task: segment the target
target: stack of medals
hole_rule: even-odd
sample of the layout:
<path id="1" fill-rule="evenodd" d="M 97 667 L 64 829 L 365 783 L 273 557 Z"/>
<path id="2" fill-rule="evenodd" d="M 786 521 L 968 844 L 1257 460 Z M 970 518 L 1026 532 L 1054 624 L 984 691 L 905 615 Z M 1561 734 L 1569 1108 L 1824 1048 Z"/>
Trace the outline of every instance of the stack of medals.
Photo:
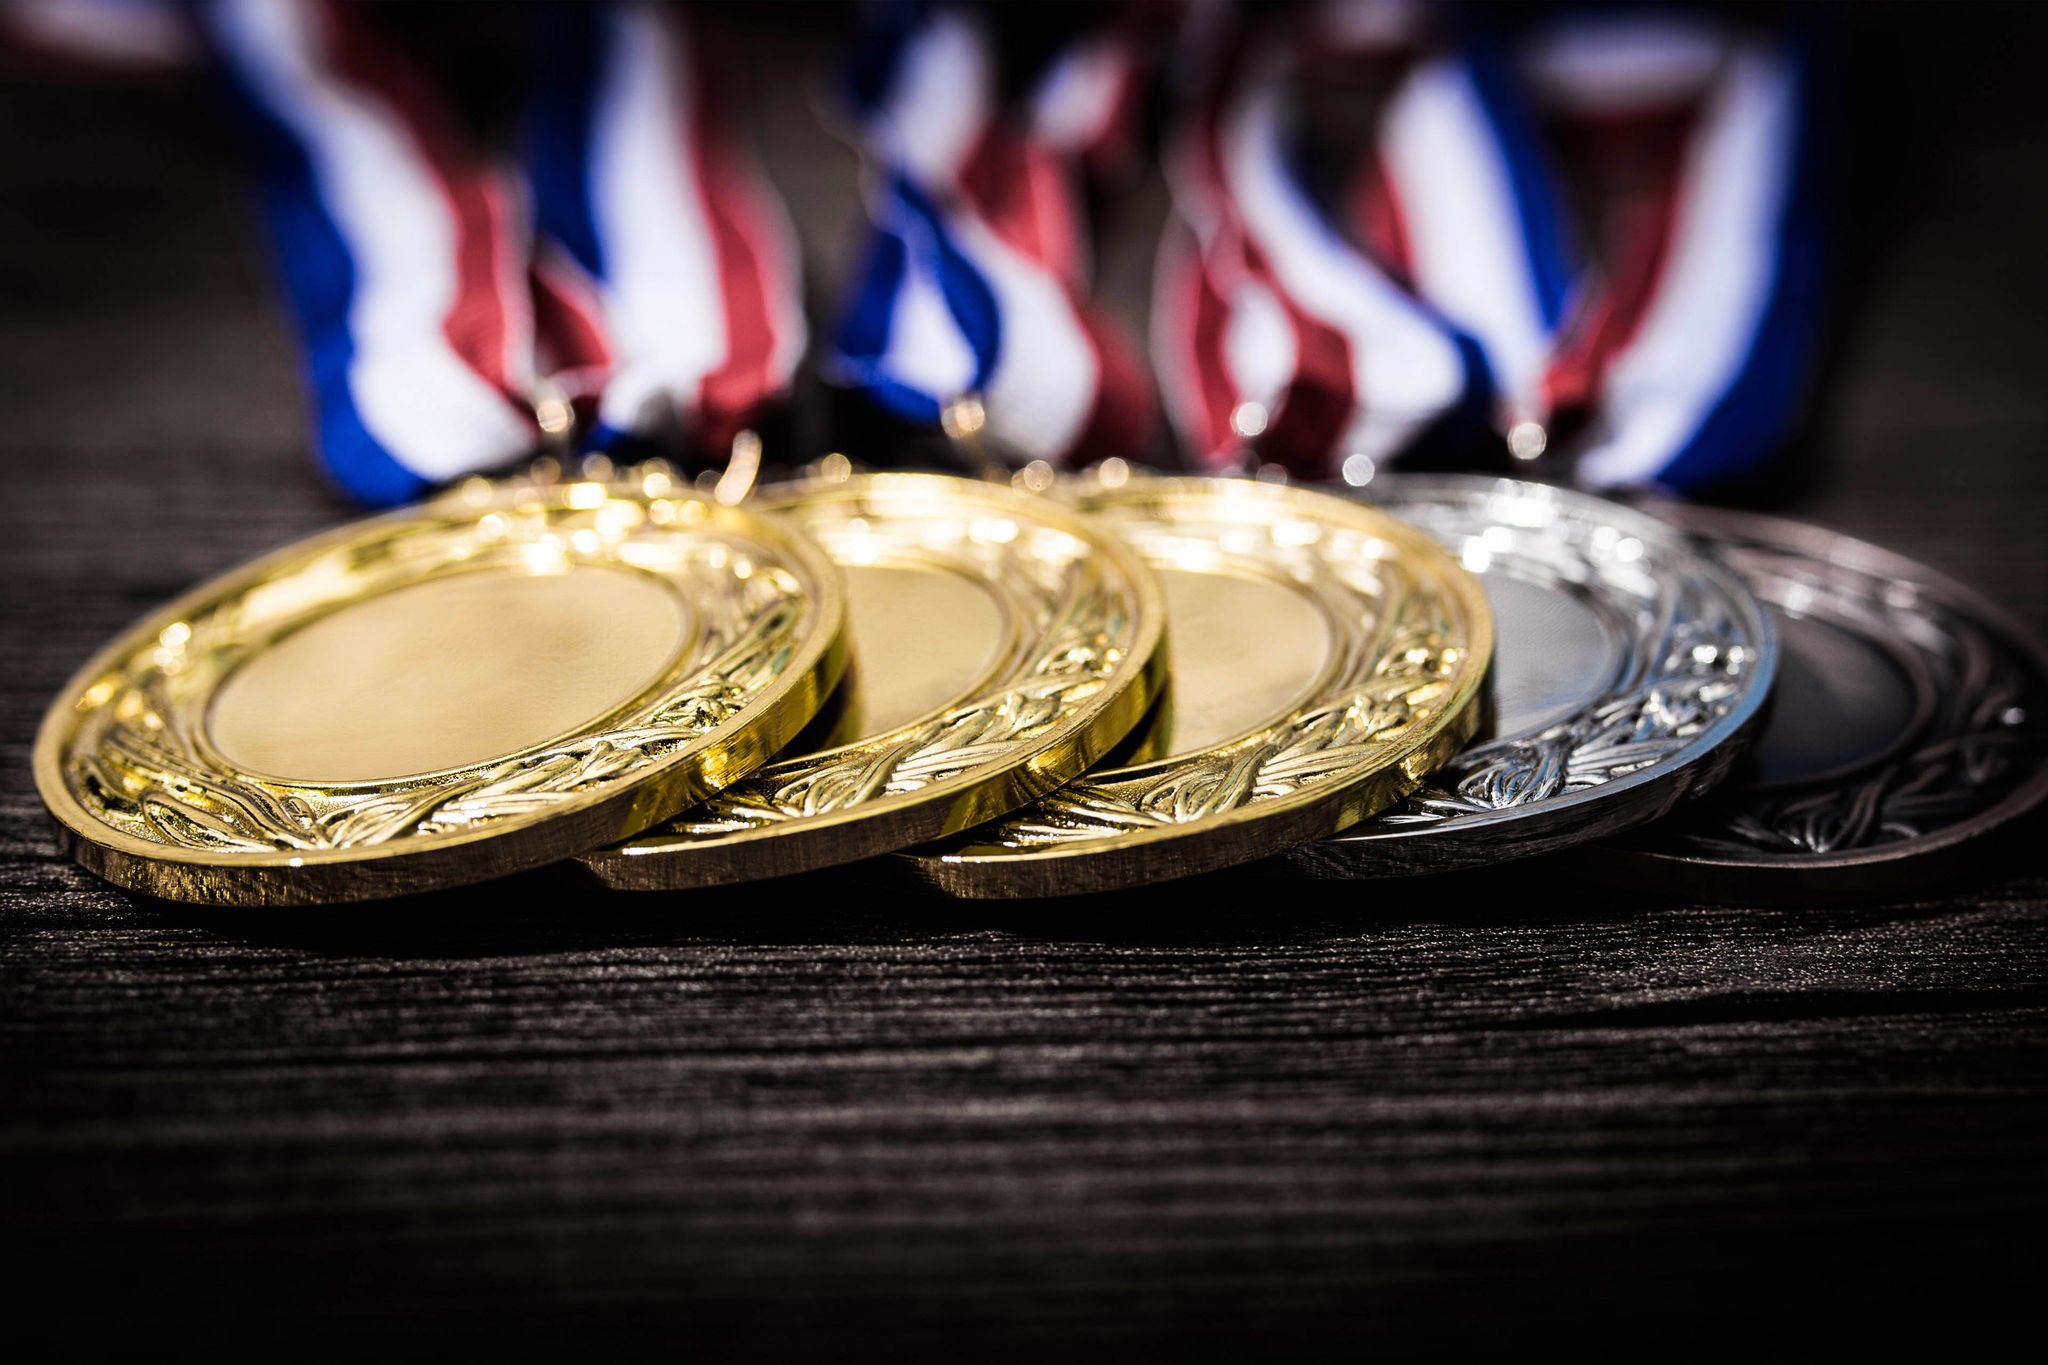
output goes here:
<path id="1" fill-rule="evenodd" d="M 1126 887 L 1286 854 L 1272 874 L 1354 879 L 1451 870 L 1570 848 L 1583 871 L 1689 895 L 1757 901 L 1896 890 L 1952 870 L 1967 844 L 2048 796 L 2048 658 L 1999 611 L 1929 569 L 1834 534 L 1770 518 L 1671 506 L 1642 511 L 1546 485 L 1478 476 L 1386 477 L 1372 507 L 1330 493 L 1245 479 L 1157 477 L 1116 465 L 1045 494 L 942 474 L 853 474 L 841 464 L 735 508 L 649 472 L 630 479 L 471 483 L 438 500 L 296 544 L 192 591 L 124 633 L 65 687 L 46 718 L 34 757 L 40 789 L 78 860 L 109 881 L 174 900 L 294 905 L 381 897 L 478 881 L 574 856 L 610 886 L 649 890 L 720 885 L 898 854 L 894 866 L 956 896 L 1039 897 Z"/>
<path id="2" fill-rule="evenodd" d="M 1922 565 L 1807 525 L 1492 475 L 1387 473 L 1382 467 L 1489 423 L 1529 474 L 1676 492 L 1749 471 L 1792 411 L 1810 275 L 1802 58 L 1778 41 L 1675 28 L 1562 28 L 1534 45 L 1526 67 L 1557 123 L 1627 173 L 1599 216 L 1604 273 L 1574 272 L 1490 57 L 1438 44 L 1395 63 L 1346 232 L 1324 221 L 1282 150 L 1301 54 L 1388 44 L 1384 24 L 1234 48 L 1172 141 L 1175 218 L 1161 247 L 1152 350 L 1165 412 L 1200 475 L 1160 476 L 1130 464 L 1156 416 L 1135 358 L 1088 302 L 1077 180 L 1114 146 L 1143 43 L 1118 31 L 1054 61 L 1021 125 L 994 118 L 988 35 L 959 10 L 917 10 L 856 83 L 875 237 L 854 306 L 823 354 L 826 377 L 899 421 L 932 426 L 1001 478 L 858 470 L 838 454 L 758 489 L 757 421 L 789 388 L 805 340 L 786 223 L 711 115 L 691 34 L 670 16 L 625 6 L 570 13 L 533 176 L 540 228 L 529 279 L 465 274 L 458 261 L 502 247 L 501 167 L 466 152 L 417 97 L 380 94 L 360 55 L 297 8 L 217 4 L 207 19 L 277 158 L 270 202 L 343 260 L 295 302 L 315 351 L 323 453 L 341 483 L 390 502 L 574 429 L 612 456 L 679 434 L 732 460 L 694 483 L 660 460 L 460 481 L 431 500 L 292 545 L 189 592 L 112 641 L 55 698 L 34 749 L 38 786 L 75 858 L 108 881 L 175 900 L 258 906 L 363 900 L 466 884 L 566 859 L 625 891 L 712 887 L 860 863 L 962 897 L 1038 897 L 1116 890 L 1253 862 L 1275 879 L 1408 877 L 1558 852 L 1585 874 L 1695 896 L 1762 902 L 1895 891 L 1951 873 L 1985 835 L 2048 798 L 2048 655 L 1995 607 Z M 439 246 L 415 259 L 364 215 L 349 157 L 428 149 L 386 194 L 446 218 Z M 627 193 L 622 147 L 653 145 L 695 171 Z M 466 329 L 411 306 L 436 270 L 448 281 Z M 674 320 L 704 315 L 725 325 L 700 346 Z M 1631 108 L 1594 78 L 1626 67 Z"/>

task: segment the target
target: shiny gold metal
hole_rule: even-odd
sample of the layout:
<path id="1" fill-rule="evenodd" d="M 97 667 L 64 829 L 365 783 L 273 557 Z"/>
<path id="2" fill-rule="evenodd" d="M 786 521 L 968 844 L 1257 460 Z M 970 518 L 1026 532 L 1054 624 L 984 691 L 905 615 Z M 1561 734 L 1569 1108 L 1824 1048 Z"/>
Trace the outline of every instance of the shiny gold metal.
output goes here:
<path id="1" fill-rule="evenodd" d="M 606 883 L 632 889 L 700 887 L 815 869 L 890 852 L 992 819 L 1070 781 L 1115 745 L 1143 716 L 1164 682 L 1163 602 L 1147 568 L 1114 535 L 1060 503 L 989 483 L 930 474 L 873 474 L 763 491 L 763 506 L 800 525 L 838 564 L 847 584 L 853 662 L 826 748 L 777 761 L 665 826 L 583 859 Z"/>
<path id="2" fill-rule="evenodd" d="M 188 593 L 118 637 L 70 682 L 47 714 L 34 751 L 38 787 L 78 861 L 108 880 L 162 897 L 211 903 L 265 905 L 366 899 L 476 881 L 555 860 L 633 834 L 750 772 L 804 728 L 844 668 L 843 595 L 834 568 L 793 526 L 678 491 L 651 477 L 630 482 L 467 482 L 435 502 L 342 527 L 272 554 Z"/>
<path id="3" fill-rule="evenodd" d="M 1112 889 L 1235 865 L 1344 828 L 1401 798 L 1463 745 L 1479 723 L 1477 700 L 1492 648 L 1492 620 L 1477 582 L 1425 534 L 1382 514 L 1327 494 L 1245 479 L 1147 479 L 1122 472 L 1115 485 L 1082 489 L 1080 505 L 1118 530 L 1162 578 L 1167 598 L 1172 684 L 1127 765 L 1093 772 L 1021 812 L 905 856 L 923 877 L 952 894 L 981 897 L 1036 897 Z"/>

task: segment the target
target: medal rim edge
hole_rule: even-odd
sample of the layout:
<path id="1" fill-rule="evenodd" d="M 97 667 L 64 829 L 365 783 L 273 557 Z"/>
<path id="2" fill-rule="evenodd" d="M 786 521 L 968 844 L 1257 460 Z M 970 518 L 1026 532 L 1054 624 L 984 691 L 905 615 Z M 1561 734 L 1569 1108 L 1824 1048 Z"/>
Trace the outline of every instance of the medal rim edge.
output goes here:
<path id="1" fill-rule="evenodd" d="M 1442 474 L 1395 475 L 1391 477 L 1416 486 L 1505 483 L 1571 501 L 1596 503 L 1656 524 L 1694 552 L 1708 573 L 1719 579 L 1726 596 L 1750 615 L 1761 656 L 1743 707 L 1730 710 L 1700 734 L 1700 741 L 1721 732 L 1712 742 L 1694 744 L 1692 756 L 1670 768 L 1647 767 L 1611 782 L 1545 801 L 1503 808 L 1435 826 L 1418 826 L 1410 830 L 1365 831 L 1354 828 L 1315 842 L 1343 850 L 1360 864 L 1356 872 L 1320 866 L 1305 874 L 1328 880 L 1373 880 L 1497 865 L 1552 853 L 1626 833 L 1670 814 L 1689 798 L 1704 794 L 1723 779 L 1760 732 L 1776 682 L 1781 650 L 1776 631 L 1760 598 L 1740 574 L 1710 547 L 1702 547 L 1697 536 L 1643 508 L 1615 502 L 1581 491 L 1502 476 Z M 1561 820 L 1609 798 L 1635 794 L 1666 783 L 1674 784 L 1672 795 L 1640 819 L 1573 838 L 1576 828 L 1528 830 L 1527 837 L 1543 846 L 1503 852 L 1494 857 L 1469 846 L 1507 826 Z M 1382 864 L 1364 850 L 1417 843 L 1425 839 L 1448 850 L 1445 862 L 1424 869 Z M 1701 766 L 1717 759 L 1728 765 L 1704 784 L 1697 783 Z M 1291 863 L 1306 857 L 1299 846 L 1285 854 Z"/>
<path id="2" fill-rule="evenodd" d="M 1646 887 L 1692 871 L 1741 884 L 1741 895 L 1761 900 L 1783 899 L 1788 892 L 1812 895 L 1851 894 L 1865 888 L 1862 874 L 1927 859 L 1929 879 L 1940 876 L 1949 856 L 1975 840 L 1998 833 L 2048 802 L 2048 760 L 1998 802 L 1963 821 L 1914 838 L 1838 852 L 1726 858 L 1592 843 L 1580 850 L 1588 876 Z M 2039 681 L 2048 686 L 2048 645 L 2003 607 L 1959 579 L 1901 553 L 1826 526 L 1767 513 L 1672 503 L 1651 510 L 1688 534 L 1716 542 L 1759 530 L 1761 544 L 1832 563 L 1841 562 L 1797 542 L 1820 534 L 1831 545 L 1853 552 L 1846 566 L 1873 577 L 1901 577 L 1989 627 L 2031 665 Z"/>
<path id="3" fill-rule="evenodd" d="M 1340 831 L 1404 798 L 1468 742 L 1481 723 L 1479 699 L 1496 643 L 1491 607 L 1477 578 L 1428 533 L 1372 505 L 1306 485 L 1264 483 L 1253 479 L 1152 475 L 1116 490 L 1116 497 L 1135 497 L 1144 490 L 1209 489 L 1220 483 L 1272 502 L 1286 502 L 1304 493 L 1333 500 L 1352 515 L 1378 523 L 1373 535 L 1407 545 L 1440 562 L 1474 632 L 1467 656 L 1480 659 L 1431 727 L 1404 738 L 1374 770 L 1332 791 L 1295 794 L 1255 806 L 1247 804 L 1214 817 L 1065 845 L 977 856 L 962 852 L 924 853 L 912 848 L 896 855 L 921 880 L 953 897 L 968 899 L 1028 899 L 1116 890 L 1139 884 L 1171 880 L 1255 862 Z M 1234 850 L 1184 867 L 1135 866 L 1162 848 L 1280 820 L 1315 827 L 1245 855 Z M 1330 827 L 1325 816 L 1383 779 L 1391 779 L 1397 790 L 1366 797 L 1371 806 Z M 1084 885 L 1050 885 L 1044 881 L 1058 870 L 1085 866 L 1097 874 L 1072 879 Z M 1427 747 L 1434 751 L 1421 771 L 1411 777 L 1403 770 Z"/>
<path id="4" fill-rule="evenodd" d="M 996 502 L 1019 501 L 1050 522 L 1068 522 L 1057 529 L 1084 539 L 1125 574 L 1140 608 L 1140 639 L 1127 657 L 1139 661 L 1095 713 L 1024 761 L 964 782 L 958 792 L 934 794 L 942 783 L 798 821 L 741 831 L 669 849 L 632 850 L 629 835 L 616 846 L 581 851 L 573 857 L 590 875 L 617 891 L 648 891 L 711 888 L 821 870 L 896 853 L 1004 817 L 1076 779 L 1134 728 L 1163 692 L 1167 682 L 1167 624 L 1164 597 L 1154 571 L 1122 539 L 1067 504 L 997 484 L 939 472 L 879 471 L 809 489 L 797 484 L 779 486 L 791 498 L 813 491 L 849 491 L 858 484 L 948 486 L 956 496 L 963 486 Z M 682 879 L 655 879 L 642 871 L 728 850 L 753 849 L 781 840 L 796 849 L 824 833 L 893 819 L 921 826 L 907 835 L 870 839 L 863 850 L 802 859 L 774 870 Z M 1036 767 L 1036 759 L 1066 741 L 1074 741 L 1079 763 L 1069 761 L 1050 771 Z M 1007 781 L 1029 774 L 1029 791 L 997 793 Z M 777 485 L 761 489 L 762 504 L 776 511 Z M 932 719 L 957 705 L 957 698 L 904 727 Z M 937 825 L 917 819 L 929 810 L 941 814 Z M 729 862 L 748 861 L 743 851 Z M 856 748 L 869 740 L 837 747 Z"/>

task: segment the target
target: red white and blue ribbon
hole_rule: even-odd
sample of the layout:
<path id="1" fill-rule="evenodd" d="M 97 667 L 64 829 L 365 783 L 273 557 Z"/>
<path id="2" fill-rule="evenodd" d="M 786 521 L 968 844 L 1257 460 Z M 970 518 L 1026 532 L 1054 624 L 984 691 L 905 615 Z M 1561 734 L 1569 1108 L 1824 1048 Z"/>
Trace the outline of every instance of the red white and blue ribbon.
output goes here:
<path id="1" fill-rule="evenodd" d="M 1116 146 L 1135 100 L 1136 62 L 1113 33 L 1078 47 L 1054 63 L 1022 110 L 1001 107 L 993 45 L 977 16 L 962 9 L 931 7 L 898 10 L 850 81 L 864 155 L 871 238 L 847 313 L 822 363 L 827 379 L 864 393 L 886 411 L 917 424 L 938 425 L 947 406 L 968 395 L 981 400 L 990 445 L 1000 452 L 1055 462 L 1138 452 L 1148 443 L 1154 420 L 1149 382 L 1128 346 L 1088 298 L 1090 256 L 1081 195 L 1084 164 Z"/>
<path id="2" fill-rule="evenodd" d="M 1188 452 L 1207 468 L 1273 461 L 1306 478 L 1343 474 L 1360 483 L 1381 463 L 1398 459 L 1432 436 L 1468 423 L 1487 395 L 1484 369 L 1472 344 L 1349 237 L 1305 188 L 1296 165 L 1290 88 L 1296 51 L 1285 41 L 1268 40 L 1226 57 L 1223 70 L 1173 141 L 1167 165 L 1176 213 L 1161 244 L 1153 301 L 1153 353 L 1166 402 Z"/>
<path id="3" fill-rule="evenodd" d="M 555 11 L 543 48 L 543 85 L 532 126 L 529 154 L 541 241 L 534 268 L 545 325 L 541 339 L 559 383 L 578 396 L 601 387 L 593 443 L 604 448 L 628 438 L 665 438 L 676 432 L 718 456 L 766 404 L 787 393 L 807 342 L 794 231 L 779 200 L 730 128 L 730 104 L 717 90 L 706 40 L 680 11 L 635 3 Z"/>
<path id="4" fill-rule="evenodd" d="M 1493 49 L 1476 45 L 1460 50 L 1425 52 L 1412 59 L 1387 99 L 1372 147 L 1359 168 L 1348 207 L 1360 236 L 1381 262 L 1481 350 L 1498 406 L 1495 418 L 1504 431 L 1525 420 L 1545 421 L 1548 413 L 1538 397 L 1577 271 L 1569 257 L 1558 186 L 1508 69 Z"/>
<path id="5" fill-rule="evenodd" d="M 363 8 L 333 0 L 216 0 L 203 9 L 212 42 L 259 135 L 268 223 L 307 351 L 322 459 L 347 491 L 372 504 L 403 502 L 450 478 L 504 466 L 540 448 L 536 408 L 564 395 L 594 408 L 593 446 L 641 436 L 721 451 L 764 405 L 787 391 L 806 342 L 792 236 L 779 204 L 724 126 L 709 89 L 701 46 L 677 13 L 639 5 L 573 7 L 554 13 L 533 118 L 529 166 L 465 136 L 431 73 L 382 36 Z"/>
<path id="6" fill-rule="evenodd" d="M 1391 100 L 1358 204 L 1361 232 L 1392 219 L 1392 236 L 1408 243 L 1411 287 L 1481 346 L 1502 399 L 1497 415 L 1516 454 L 1564 453 L 1576 480 L 1594 487 L 1657 485 L 1680 493 L 1755 473 L 1772 457 L 1797 409 L 1818 312 L 1819 233 L 1809 61 L 1795 39 L 1741 33 L 1699 19 L 1613 14 L 1550 24 L 1527 42 L 1520 66 L 1525 85 L 1598 206 L 1588 234 L 1597 266 L 1576 271 L 1560 290 L 1562 208 L 1535 156 L 1528 123 L 1491 58 L 1460 54 L 1419 62 Z"/>
<path id="7" fill-rule="evenodd" d="M 334 477 L 356 497 L 376 505 L 403 501 L 446 479 L 507 463 L 534 449 L 540 434 L 527 396 L 534 389 L 533 312 L 527 287 L 528 209 L 522 179 L 513 166 L 469 144 L 430 78 L 369 26 L 358 8 L 325 0 L 220 0 L 205 11 L 214 44 L 257 129 L 263 164 L 263 197 L 278 261 L 301 326 L 314 394 L 320 451 Z"/>

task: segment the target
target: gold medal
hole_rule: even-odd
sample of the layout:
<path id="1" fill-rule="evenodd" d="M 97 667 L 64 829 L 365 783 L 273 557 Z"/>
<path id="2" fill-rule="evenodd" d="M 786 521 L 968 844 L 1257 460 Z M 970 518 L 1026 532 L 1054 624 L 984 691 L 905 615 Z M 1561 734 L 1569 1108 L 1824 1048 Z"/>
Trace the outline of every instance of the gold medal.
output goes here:
<path id="1" fill-rule="evenodd" d="M 1123 737 L 1145 713 L 1164 681 L 1163 606 L 1147 568 L 1114 535 L 1057 502 L 988 483 L 930 474 L 879 474 L 762 493 L 762 506 L 801 526 L 837 563 L 846 580 L 853 661 L 835 726 L 818 750 L 782 759 L 660 828 L 583 860 L 611 886 L 641 889 L 699 887 L 822 868 L 901 849 L 1002 815 L 1078 776 Z"/>
<path id="2" fill-rule="evenodd" d="M 1095 771 L 1017 814 L 907 856 L 923 876 L 946 891 L 963 896 L 1034 897 L 1104 890 L 1203 872 L 1257 858 L 1346 827 L 1403 797 L 1472 737 L 1481 715 L 1476 700 L 1492 649 L 1492 621 L 1478 583 L 1427 535 L 1385 515 L 1330 495 L 1247 480 L 1138 478 L 1080 493 L 1081 505 L 1117 530 L 1160 575 L 1167 593 L 1172 682 L 1141 746 L 1124 767 Z"/>
<path id="3" fill-rule="evenodd" d="M 842 595 L 833 566 L 787 524 L 670 489 L 661 474 L 641 483 L 472 484 L 431 504 L 355 523 L 284 549 L 196 589 L 119 636 L 70 682 L 47 714 L 34 751 L 38 786 L 77 859 L 107 880 L 157 895 L 216 904 L 288 904 L 378 897 L 470 882 L 550 862 L 637 832 L 748 773 L 801 731 L 843 668 Z"/>

